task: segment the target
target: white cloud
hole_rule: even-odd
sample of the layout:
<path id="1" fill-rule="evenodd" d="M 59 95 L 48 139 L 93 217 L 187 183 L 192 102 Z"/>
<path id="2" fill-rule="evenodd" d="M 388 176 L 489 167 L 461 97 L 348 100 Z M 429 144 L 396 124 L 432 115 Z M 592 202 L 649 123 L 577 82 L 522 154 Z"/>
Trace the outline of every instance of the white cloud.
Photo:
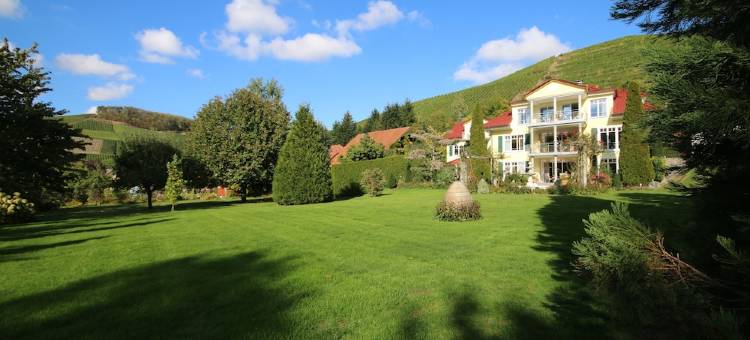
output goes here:
<path id="1" fill-rule="evenodd" d="M 102 86 L 92 87 L 88 89 L 87 98 L 94 101 L 105 101 L 119 99 L 123 98 L 130 94 L 134 90 L 133 86 L 129 84 L 115 83 L 109 82 Z"/>
<path id="2" fill-rule="evenodd" d="M 225 6 L 225 10 L 228 20 L 225 27 L 232 32 L 238 32 L 258 34 L 280 35 L 286 33 L 290 28 L 293 22 L 291 18 L 278 16 L 274 3 L 269 3 L 262 0 L 234 0 Z"/>
<path id="3" fill-rule="evenodd" d="M 192 77 L 199 79 L 205 79 L 205 75 L 204 72 L 200 69 L 195 68 L 191 68 L 186 70 L 186 74 Z"/>
<path id="4" fill-rule="evenodd" d="M 139 42 L 141 48 L 139 52 L 142 61 L 153 63 L 162 63 L 164 64 L 173 63 L 172 57 L 179 57 L 196 58 L 199 52 L 195 47 L 183 45 L 182 41 L 171 31 L 163 27 L 158 29 L 146 29 L 139 32 L 135 35 L 135 39 Z"/>
<path id="5" fill-rule="evenodd" d="M 88 114 L 96 114 L 98 109 L 98 106 L 93 106 L 89 108 L 86 112 Z"/>
<path id="6" fill-rule="evenodd" d="M 409 21 L 418 23 L 420 26 L 425 27 L 429 27 L 431 26 L 431 22 L 420 12 L 416 10 L 415 10 L 408 12 L 407 17 Z"/>
<path id="7" fill-rule="evenodd" d="M 368 3 L 368 11 L 364 13 L 359 14 L 356 19 L 337 21 L 336 29 L 341 35 L 348 34 L 350 30 L 365 31 L 375 29 L 385 25 L 396 23 L 404 18 L 404 14 L 395 4 L 390 1 L 380 0 Z"/>
<path id="8" fill-rule="evenodd" d="M 335 38 L 324 34 L 308 33 L 301 37 L 295 39 L 287 40 L 277 38 L 265 45 L 270 54 L 279 59 L 285 60 L 306 61 L 320 61 L 332 57 L 349 57 L 361 52 L 361 48 L 357 44 L 350 40 L 341 37 Z"/>
<path id="9" fill-rule="evenodd" d="M 128 80 L 134 78 L 135 76 L 126 65 L 111 63 L 102 60 L 98 54 L 87 55 L 81 54 L 61 54 L 56 57 L 56 65 L 63 70 L 68 71 L 77 75 L 93 75 L 105 77 L 115 77 L 121 80 Z"/>
<path id="10" fill-rule="evenodd" d="M 248 60 L 255 60 L 263 56 L 269 56 L 277 59 L 310 62 L 321 61 L 336 57 L 345 58 L 361 53 L 362 49 L 356 43 L 350 33 L 352 31 L 367 31 L 398 22 L 407 17 L 393 2 L 381 0 L 370 2 L 367 11 L 353 19 L 336 21 L 335 25 L 329 20 L 319 21 L 313 20 L 312 25 L 328 33 L 308 33 L 292 38 L 284 37 L 294 22 L 290 19 L 276 13 L 276 2 L 272 0 L 233 0 L 226 8 L 227 18 L 226 29 L 214 33 L 217 49 L 237 58 Z M 413 11 L 407 15 L 413 22 L 423 18 L 419 12 Z M 201 34 L 200 40 L 203 45 L 207 46 L 205 34 Z"/>
<path id="11" fill-rule="evenodd" d="M 477 83 L 485 83 L 512 73 L 521 68 L 526 64 L 572 50 L 570 46 L 561 42 L 555 35 L 543 32 L 534 26 L 528 29 L 521 29 L 514 39 L 507 38 L 489 41 L 483 44 L 472 58 L 461 66 L 453 75 L 455 80 L 465 80 Z"/>
<path id="12" fill-rule="evenodd" d="M 0 16 L 14 18 L 19 18 L 23 16 L 23 7 L 21 4 L 20 0 L 0 0 Z"/>

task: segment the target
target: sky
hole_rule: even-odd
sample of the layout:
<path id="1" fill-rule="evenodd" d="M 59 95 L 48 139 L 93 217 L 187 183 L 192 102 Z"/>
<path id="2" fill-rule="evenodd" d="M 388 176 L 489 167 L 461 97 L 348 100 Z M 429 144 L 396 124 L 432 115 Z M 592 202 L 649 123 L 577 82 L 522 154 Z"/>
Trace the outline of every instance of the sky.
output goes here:
<path id="1" fill-rule="evenodd" d="M 310 104 L 317 119 L 329 125 L 349 110 L 357 121 L 366 118 L 373 109 L 409 98 L 414 101 L 492 81 L 547 57 L 627 35 L 639 34 L 637 27 L 609 19 L 610 2 L 601 0 L 553 1 L 424 1 L 278 0 L 86 1 L 0 0 L 0 33 L 14 46 L 25 48 L 37 42 L 40 54 L 36 56 L 37 64 L 51 72 L 51 91 L 42 98 L 70 114 L 84 113 L 99 105 L 135 106 L 145 109 L 192 117 L 214 96 L 227 96 L 234 89 L 246 86 L 252 78 L 276 79 L 284 89 L 284 101 L 291 113 L 304 103 Z"/>

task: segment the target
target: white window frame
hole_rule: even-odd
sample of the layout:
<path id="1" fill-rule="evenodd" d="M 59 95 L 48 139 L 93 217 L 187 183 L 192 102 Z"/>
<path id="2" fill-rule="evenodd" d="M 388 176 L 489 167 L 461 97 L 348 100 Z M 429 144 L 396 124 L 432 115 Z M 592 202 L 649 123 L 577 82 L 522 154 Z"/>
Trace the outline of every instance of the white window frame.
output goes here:
<path id="1" fill-rule="evenodd" d="M 524 133 L 519 135 L 504 135 L 503 138 L 503 152 L 520 151 L 525 151 L 525 137 Z M 519 140 L 520 142 L 520 147 L 519 147 L 515 149 L 512 148 L 512 143 L 515 138 L 516 141 L 518 146 Z"/>
<path id="2" fill-rule="evenodd" d="M 619 172 L 619 159 L 616 157 L 601 157 L 599 164 L 600 170 L 602 166 L 603 166 L 610 170 L 610 165 L 613 164 L 615 165 L 615 170 L 614 174 Z"/>
<path id="3" fill-rule="evenodd" d="M 528 170 L 529 162 L 525 161 L 502 161 L 502 170 L 504 175 L 517 173 L 522 174 L 527 174 L 529 169 Z"/>
<path id="4" fill-rule="evenodd" d="M 518 109 L 519 119 L 519 124 L 529 124 L 531 121 L 531 114 L 529 109 L 527 108 L 520 108 Z"/>
<path id="5" fill-rule="evenodd" d="M 597 99 L 592 99 L 590 103 L 590 114 L 591 118 L 603 118 L 607 116 L 607 109 L 608 111 L 607 102 L 607 98 L 599 98 Z"/>
<path id="6" fill-rule="evenodd" d="M 602 145 L 603 143 L 604 150 L 620 150 L 620 137 L 622 130 L 622 126 L 617 126 L 610 126 L 602 127 L 597 129 L 597 139 Z M 610 132 L 614 132 L 614 148 L 609 148 L 609 136 Z M 607 141 L 603 141 L 601 137 L 603 131 L 607 137 Z"/>

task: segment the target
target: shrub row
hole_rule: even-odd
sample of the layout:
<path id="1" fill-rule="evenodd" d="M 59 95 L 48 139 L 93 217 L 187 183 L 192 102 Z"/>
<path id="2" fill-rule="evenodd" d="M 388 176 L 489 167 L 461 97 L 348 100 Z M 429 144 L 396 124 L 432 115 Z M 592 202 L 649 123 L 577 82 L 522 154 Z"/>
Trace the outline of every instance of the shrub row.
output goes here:
<path id="1" fill-rule="evenodd" d="M 333 166 L 331 170 L 333 183 L 333 194 L 338 197 L 343 196 L 355 196 L 364 193 L 360 186 L 360 182 L 363 172 L 368 169 L 381 169 L 386 182 L 389 186 L 398 182 L 398 179 L 406 179 L 409 166 L 409 161 L 400 155 L 378 159 L 362 161 L 346 162 Z"/>

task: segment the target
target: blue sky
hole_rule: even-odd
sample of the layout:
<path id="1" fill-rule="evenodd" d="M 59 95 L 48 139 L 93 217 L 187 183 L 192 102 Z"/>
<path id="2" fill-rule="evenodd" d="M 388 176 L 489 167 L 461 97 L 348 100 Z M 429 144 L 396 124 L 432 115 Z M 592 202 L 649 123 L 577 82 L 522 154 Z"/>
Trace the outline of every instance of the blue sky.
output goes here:
<path id="1" fill-rule="evenodd" d="M 460 89 L 491 80 L 552 55 L 638 32 L 637 27 L 610 20 L 608 14 L 609 2 L 600 0 L 582 1 L 323 1 L 299 0 L 151 1 L 64 1 L 0 0 L 0 32 L 16 46 L 25 47 L 36 41 L 41 51 L 40 63 L 52 73 L 52 92 L 43 98 L 73 113 L 82 113 L 97 105 L 128 105 L 191 117 L 212 97 L 226 95 L 256 77 L 277 79 L 285 89 L 285 102 L 292 113 L 300 103 L 310 103 L 318 119 L 329 125 L 349 109 L 357 120 L 366 118 L 371 110 L 407 98 L 416 100 Z"/>

